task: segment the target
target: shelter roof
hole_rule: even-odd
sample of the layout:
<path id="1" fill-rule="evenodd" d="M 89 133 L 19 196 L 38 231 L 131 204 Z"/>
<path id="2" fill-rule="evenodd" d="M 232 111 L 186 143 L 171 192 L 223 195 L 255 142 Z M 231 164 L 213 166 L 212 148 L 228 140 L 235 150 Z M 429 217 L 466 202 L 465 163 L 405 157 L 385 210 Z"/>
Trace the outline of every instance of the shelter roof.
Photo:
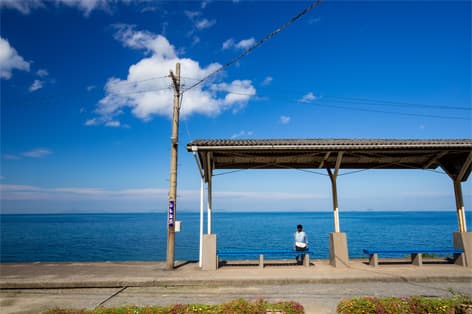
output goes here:
<path id="1" fill-rule="evenodd" d="M 297 169 L 334 168 L 338 161 L 340 169 L 434 169 L 440 167 L 455 180 L 466 181 L 472 169 L 472 139 L 422 140 L 388 139 L 255 139 L 241 140 L 219 139 L 202 139 L 193 141 L 187 144 L 187 150 L 195 152 L 206 179 L 213 169 Z"/>

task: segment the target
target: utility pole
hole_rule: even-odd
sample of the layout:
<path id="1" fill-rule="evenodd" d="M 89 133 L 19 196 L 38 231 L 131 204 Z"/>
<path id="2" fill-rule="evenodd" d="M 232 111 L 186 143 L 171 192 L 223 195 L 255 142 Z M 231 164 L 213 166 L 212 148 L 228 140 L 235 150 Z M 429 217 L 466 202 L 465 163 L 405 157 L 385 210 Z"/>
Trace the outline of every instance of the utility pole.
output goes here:
<path id="1" fill-rule="evenodd" d="M 167 246 L 166 265 L 166 269 L 170 270 L 174 269 L 175 237 L 176 205 L 177 170 L 178 139 L 179 120 L 180 102 L 180 63 L 176 63 L 176 72 L 175 74 L 170 70 L 170 76 L 172 80 L 174 89 L 173 110 L 172 128 L 171 147 L 170 181 L 170 187 L 168 201 L 168 231 Z"/>

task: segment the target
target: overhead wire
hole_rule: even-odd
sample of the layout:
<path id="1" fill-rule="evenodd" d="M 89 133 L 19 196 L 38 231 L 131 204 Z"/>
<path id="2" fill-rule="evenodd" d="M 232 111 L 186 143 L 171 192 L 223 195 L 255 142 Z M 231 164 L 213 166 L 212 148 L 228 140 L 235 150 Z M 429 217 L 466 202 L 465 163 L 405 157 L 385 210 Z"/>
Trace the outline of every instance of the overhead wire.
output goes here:
<path id="1" fill-rule="evenodd" d="M 450 106 L 422 104 L 398 101 L 382 100 L 366 98 L 362 98 L 339 96 L 332 96 L 328 95 L 316 99 L 311 102 L 304 102 L 308 104 L 318 105 L 324 107 L 331 107 L 340 109 L 355 110 L 369 112 L 373 112 L 398 115 L 423 117 L 441 119 L 465 120 L 467 121 L 472 119 L 466 117 L 448 116 L 429 114 L 415 113 L 391 111 L 344 106 L 340 105 L 324 104 L 329 102 L 334 103 L 346 103 L 356 105 L 373 106 L 402 107 L 413 108 L 411 107 L 439 110 L 449 110 L 472 111 L 472 108 L 457 106 Z M 219 91 L 231 94 L 249 96 L 255 96 L 255 93 L 246 93 L 242 91 L 236 91 L 229 89 Z M 299 102 L 301 101 L 286 97 L 284 98 L 280 97 L 276 97 L 276 99 L 285 99 L 292 102 L 294 101 Z M 268 98 L 268 96 L 259 96 L 263 98 Z M 193 78 L 187 78 L 190 79 L 197 80 Z"/>
<path id="2" fill-rule="evenodd" d="M 161 76 L 151 77 L 146 79 L 131 81 L 126 80 L 122 80 L 118 82 L 115 82 L 114 85 L 118 85 L 123 86 L 146 82 L 154 80 L 162 79 L 167 78 L 170 76 L 168 75 L 164 75 L 166 76 Z"/>
<path id="3" fill-rule="evenodd" d="M 317 100 L 322 101 L 326 98 L 331 99 L 329 98 L 335 99 L 339 102 L 343 102 L 356 104 L 359 103 L 369 105 L 381 105 L 388 106 L 407 107 L 411 107 L 426 108 L 435 109 L 458 110 L 463 110 L 468 111 L 472 110 L 472 107 L 444 106 L 439 106 L 423 104 L 397 101 L 382 100 L 365 98 L 347 97 L 335 96 L 331 96 L 327 95 Z"/>
<path id="4" fill-rule="evenodd" d="M 270 33 L 250 47 L 234 58 L 220 67 L 216 70 L 212 72 L 198 81 L 182 92 L 186 92 L 196 87 L 204 82 L 222 71 L 231 65 L 237 62 L 265 42 L 273 37 L 292 24 L 304 15 L 316 7 L 320 4 L 321 0 L 317 0 L 311 4 L 302 11 L 293 17 L 288 21 Z"/>
<path id="5" fill-rule="evenodd" d="M 467 121 L 471 119 L 466 117 L 448 116 L 444 116 L 428 114 L 411 113 L 394 111 L 389 111 L 372 109 L 368 109 L 356 107 L 356 108 L 345 106 L 336 105 L 330 104 L 310 103 L 310 104 L 319 106 L 324 107 L 344 109 L 356 111 L 373 112 L 377 113 L 390 114 L 408 116 L 422 117 L 431 118 L 441 119 L 454 120 L 465 120 Z"/>
<path id="6" fill-rule="evenodd" d="M 119 91 L 121 92 L 113 91 L 114 92 L 117 94 L 125 96 L 128 95 L 137 94 L 146 93 L 157 92 L 165 90 L 170 90 L 172 89 L 169 85 L 168 87 L 157 89 L 152 89 L 146 90 L 146 89 L 134 91 L 126 92 Z"/>
<path id="7" fill-rule="evenodd" d="M 317 99 L 311 102 L 304 102 L 304 103 L 316 106 L 343 109 L 357 111 L 371 112 L 387 114 L 407 116 L 412 116 L 430 118 L 452 120 L 463 120 L 468 121 L 472 118 L 465 117 L 428 114 L 405 112 L 381 110 L 377 109 L 371 109 L 338 105 L 335 103 L 342 102 L 348 102 L 346 101 L 333 101 L 321 99 Z M 406 103 L 398 103 L 398 106 L 410 108 L 414 106 L 440 110 L 472 110 L 466 107 L 456 107 L 442 106 L 426 105 L 416 104 L 406 105 Z M 385 104 L 379 103 L 374 103 L 352 102 L 351 103 L 356 105 L 377 106 L 397 106 L 396 102 L 385 101 Z M 247 96 L 255 96 L 255 93 L 246 93 L 238 91 L 226 90 L 222 90 L 221 92 L 232 94 Z M 301 101 L 288 98 L 284 98 L 292 102 L 299 102 Z M 258 96 L 263 99 L 269 96 Z M 336 98 L 336 96 L 330 96 L 330 98 Z M 277 97 L 276 98 L 281 99 L 283 98 Z"/>
<path id="8" fill-rule="evenodd" d="M 187 122 L 188 121 L 184 119 L 184 124 L 186 131 L 187 136 L 190 141 L 193 139 L 190 133 L 189 127 Z M 180 109 L 182 105 L 184 95 L 182 94 L 180 95 L 179 112 L 180 110 Z M 179 87 L 182 88 L 182 85 Z"/>

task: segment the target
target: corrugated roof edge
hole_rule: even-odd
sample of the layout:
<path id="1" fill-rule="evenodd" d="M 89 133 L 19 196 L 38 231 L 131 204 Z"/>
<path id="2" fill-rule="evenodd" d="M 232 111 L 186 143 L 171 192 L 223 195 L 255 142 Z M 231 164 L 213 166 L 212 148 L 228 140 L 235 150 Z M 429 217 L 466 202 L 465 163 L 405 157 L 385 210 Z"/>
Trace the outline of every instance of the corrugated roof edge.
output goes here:
<path id="1" fill-rule="evenodd" d="M 200 139 L 194 140 L 187 144 L 187 147 L 190 151 L 192 146 L 202 147 L 213 146 L 219 146 L 223 147 L 232 146 L 252 147 L 257 146 L 327 146 L 384 146 L 409 147 L 413 146 L 424 147 L 458 147 L 465 148 L 470 147 L 472 150 L 472 139 L 317 139 L 311 138 L 313 139 L 247 139 L 243 140 L 227 139 Z"/>

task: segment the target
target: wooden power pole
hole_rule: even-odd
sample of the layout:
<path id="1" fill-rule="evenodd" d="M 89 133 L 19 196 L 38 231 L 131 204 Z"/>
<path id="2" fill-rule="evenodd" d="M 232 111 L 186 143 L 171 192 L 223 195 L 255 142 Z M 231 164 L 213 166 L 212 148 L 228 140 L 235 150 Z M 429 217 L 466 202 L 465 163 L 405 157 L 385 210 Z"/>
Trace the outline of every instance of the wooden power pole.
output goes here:
<path id="1" fill-rule="evenodd" d="M 177 169 L 178 141 L 179 120 L 180 102 L 180 64 L 176 63 L 176 72 L 175 74 L 170 70 L 170 76 L 172 80 L 174 89 L 173 110 L 172 128 L 171 147 L 170 179 L 170 187 L 168 201 L 168 233 L 167 244 L 166 269 L 170 270 L 174 269 L 175 237 L 176 205 Z"/>

